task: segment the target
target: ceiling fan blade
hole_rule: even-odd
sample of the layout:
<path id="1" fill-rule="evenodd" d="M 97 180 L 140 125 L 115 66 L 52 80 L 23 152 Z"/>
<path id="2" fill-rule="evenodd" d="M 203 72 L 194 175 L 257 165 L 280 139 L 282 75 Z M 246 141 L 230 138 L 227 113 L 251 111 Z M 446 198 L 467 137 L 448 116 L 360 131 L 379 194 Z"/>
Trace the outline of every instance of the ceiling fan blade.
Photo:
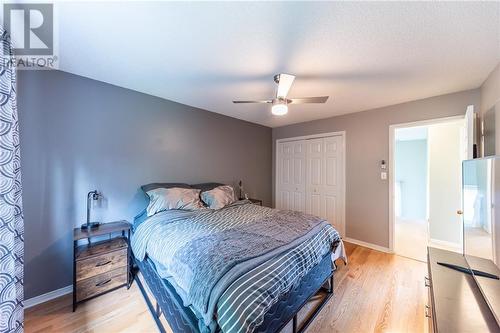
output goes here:
<path id="1" fill-rule="evenodd" d="M 251 103 L 260 103 L 267 104 L 272 103 L 272 100 L 238 100 L 240 101 L 236 100 L 238 101 L 234 101 L 232 102 L 236 104 Z"/>
<path id="2" fill-rule="evenodd" d="M 319 97 L 311 97 L 297 98 L 289 99 L 288 102 L 290 104 L 297 104 L 316 103 L 324 103 L 328 100 L 329 96 L 321 96 Z"/>
<path id="3" fill-rule="evenodd" d="M 287 95 L 295 78 L 295 76 L 294 75 L 284 74 L 279 74 L 279 80 L 277 94 L 277 98 L 286 98 Z"/>

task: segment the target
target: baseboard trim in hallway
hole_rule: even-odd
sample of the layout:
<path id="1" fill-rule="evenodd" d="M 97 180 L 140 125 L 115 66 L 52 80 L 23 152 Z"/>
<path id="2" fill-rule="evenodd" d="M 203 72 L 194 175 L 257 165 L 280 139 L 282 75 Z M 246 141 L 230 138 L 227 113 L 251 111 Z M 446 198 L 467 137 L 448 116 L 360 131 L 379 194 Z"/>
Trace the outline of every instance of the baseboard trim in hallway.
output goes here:
<path id="1" fill-rule="evenodd" d="M 365 247 L 378 251 L 386 253 L 392 253 L 392 251 L 388 248 L 384 247 L 374 244 L 358 240 L 347 237 L 343 237 L 343 241 L 357 245 Z"/>

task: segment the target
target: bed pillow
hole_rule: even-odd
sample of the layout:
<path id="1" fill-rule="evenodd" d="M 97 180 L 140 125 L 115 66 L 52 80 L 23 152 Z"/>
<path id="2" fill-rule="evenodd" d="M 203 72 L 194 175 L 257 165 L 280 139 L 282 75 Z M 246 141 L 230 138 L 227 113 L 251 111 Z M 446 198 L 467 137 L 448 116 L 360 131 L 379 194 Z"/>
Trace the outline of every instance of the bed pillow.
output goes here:
<path id="1" fill-rule="evenodd" d="M 159 188 L 148 191 L 147 193 L 150 199 L 147 209 L 147 213 L 148 217 L 162 211 L 174 209 L 189 210 L 195 210 L 203 208 L 203 205 L 200 200 L 200 189 L 173 187 L 171 188 Z"/>
<path id="2" fill-rule="evenodd" d="M 142 185 L 141 188 L 144 192 L 145 193 L 158 188 L 167 188 L 165 189 L 172 188 L 193 188 L 189 185 L 184 183 L 149 183 L 151 184 Z"/>
<path id="3" fill-rule="evenodd" d="M 234 191 L 232 187 L 228 185 L 222 185 L 224 186 L 219 186 L 211 190 L 202 192 L 201 197 L 202 201 L 211 209 L 218 209 L 222 208 L 235 201 Z"/>
<path id="4" fill-rule="evenodd" d="M 226 184 L 212 182 L 210 183 L 203 183 L 191 185 L 189 185 L 193 188 L 200 189 L 202 193 L 203 192 L 212 190 L 215 188 L 220 186 L 224 186 Z"/>

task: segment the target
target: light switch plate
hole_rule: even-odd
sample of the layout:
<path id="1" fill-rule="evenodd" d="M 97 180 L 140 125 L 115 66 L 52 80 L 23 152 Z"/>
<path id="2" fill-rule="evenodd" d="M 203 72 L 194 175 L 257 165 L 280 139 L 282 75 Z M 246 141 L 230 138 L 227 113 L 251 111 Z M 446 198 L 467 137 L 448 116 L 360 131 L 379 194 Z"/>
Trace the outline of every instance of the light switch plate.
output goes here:
<path id="1" fill-rule="evenodd" d="M 387 172 L 381 172 L 381 180 L 387 180 Z"/>

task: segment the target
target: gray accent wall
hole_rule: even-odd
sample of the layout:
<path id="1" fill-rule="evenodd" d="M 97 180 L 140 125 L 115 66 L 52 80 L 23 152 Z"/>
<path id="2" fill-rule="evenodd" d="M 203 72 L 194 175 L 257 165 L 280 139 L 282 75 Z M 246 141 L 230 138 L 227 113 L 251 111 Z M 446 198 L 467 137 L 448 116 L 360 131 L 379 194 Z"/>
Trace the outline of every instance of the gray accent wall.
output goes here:
<path id="1" fill-rule="evenodd" d="M 480 104 L 480 89 L 466 91 L 434 97 L 362 112 L 281 127 L 273 128 L 273 151 L 275 150 L 276 140 L 286 138 L 338 131 L 346 131 L 346 233 L 347 237 L 383 247 L 389 248 L 389 189 L 388 180 L 380 180 L 380 161 L 389 159 L 389 125 L 454 116 L 465 114 L 466 106 L 473 104 L 478 111 Z M 275 162 L 273 158 L 273 176 L 275 171 Z M 335 103 L 334 97 L 330 103 Z M 301 111 L 295 108 L 295 112 Z"/>
<path id="2" fill-rule="evenodd" d="M 144 198 L 138 190 L 140 185 L 151 182 L 175 182 L 198 183 L 211 181 L 227 183 L 242 179 L 246 191 L 253 197 L 262 199 L 266 205 L 271 205 L 272 177 L 272 130 L 269 128 L 78 76 L 58 71 L 18 71 L 18 104 L 20 121 L 25 231 L 25 295 L 27 299 L 72 284 L 72 229 L 85 221 L 87 192 L 94 189 L 102 191 L 104 198 L 94 210 L 94 218 L 104 221 L 123 219 L 131 220 L 144 206 Z"/>
<path id="3" fill-rule="evenodd" d="M 496 155 L 500 155 L 500 62 L 489 75 L 481 87 L 481 109 L 482 119 L 484 122 L 484 156 Z"/>
<path id="4" fill-rule="evenodd" d="M 500 61 L 497 66 L 491 72 L 481 87 L 481 111 L 485 112 L 500 103 Z"/>

